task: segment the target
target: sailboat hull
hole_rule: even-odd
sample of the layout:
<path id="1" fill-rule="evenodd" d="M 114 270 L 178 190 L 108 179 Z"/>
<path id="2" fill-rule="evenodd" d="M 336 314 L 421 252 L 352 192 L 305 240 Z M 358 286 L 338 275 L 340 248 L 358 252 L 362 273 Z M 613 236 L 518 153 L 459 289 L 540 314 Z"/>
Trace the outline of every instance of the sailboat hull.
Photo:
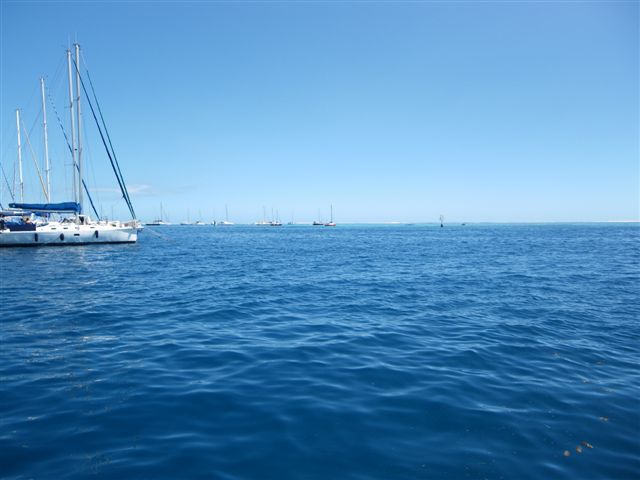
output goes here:
<path id="1" fill-rule="evenodd" d="M 133 243 L 137 242 L 138 229 L 134 227 L 110 224 L 67 225 L 57 223 L 52 225 L 37 226 L 35 230 L 29 231 L 18 231 L 0 230 L 0 247 L 25 247 L 48 246 L 60 246 L 98 244 Z"/>

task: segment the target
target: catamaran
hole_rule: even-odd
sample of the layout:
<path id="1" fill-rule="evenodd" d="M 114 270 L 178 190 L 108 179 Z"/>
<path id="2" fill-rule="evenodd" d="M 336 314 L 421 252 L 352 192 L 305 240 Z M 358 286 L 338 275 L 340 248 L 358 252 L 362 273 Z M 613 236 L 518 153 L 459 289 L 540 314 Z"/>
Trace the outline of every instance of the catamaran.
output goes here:
<path id="1" fill-rule="evenodd" d="M 80 60 L 80 45 L 74 44 L 73 60 L 71 49 L 66 50 L 68 77 L 70 124 L 70 136 L 65 135 L 72 162 L 73 178 L 73 200 L 57 203 L 52 202 L 47 139 L 46 107 L 44 78 L 40 80 L 41 88 L 44 138 L 45 142 L 45 162 L 46 184 L 40 177 L 46 203 L 24 203 L 24 185 L 22 171 L 22 148 L 20 134 L 20 111 L 16 110 L 16 120 L 18 131 L 18 164 L 20 175 L 20 202 L 16 201 L 16 192 L 10 192 L 13 201 L 8 209 L 0 208 L 0 247 L 55 245 L 78 245 L 98 243 L 135 243 L 142 227 L 136 216 L 91 80 L 87 68 L 81 75 Z M 128 209 L 131 215 L 131 221 L 104 220 L 100 218 L 83 177 L 83 161 L 81 94 L 83 91 Z M 85 210 L 84 197 L 85 193 L 92 211 L 99 220 L 93 220 Z M 84 80 L 88 80 L 93 97 L 90 97 Z"/>

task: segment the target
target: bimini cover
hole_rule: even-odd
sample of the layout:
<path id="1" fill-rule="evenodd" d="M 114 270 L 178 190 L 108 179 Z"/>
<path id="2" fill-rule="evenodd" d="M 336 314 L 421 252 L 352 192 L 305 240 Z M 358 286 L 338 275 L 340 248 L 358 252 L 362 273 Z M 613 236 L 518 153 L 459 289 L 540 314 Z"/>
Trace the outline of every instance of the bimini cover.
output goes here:
<path id="1" fill-rule="evenodd" d="M 41 204 L 19 203 L 10 203 L 8 207 L 30 211 L 39 212 L 65 212 L 80 213 L 80 205 L 76 202 L 63 202 L 61 203 L 49 203 Z"/>

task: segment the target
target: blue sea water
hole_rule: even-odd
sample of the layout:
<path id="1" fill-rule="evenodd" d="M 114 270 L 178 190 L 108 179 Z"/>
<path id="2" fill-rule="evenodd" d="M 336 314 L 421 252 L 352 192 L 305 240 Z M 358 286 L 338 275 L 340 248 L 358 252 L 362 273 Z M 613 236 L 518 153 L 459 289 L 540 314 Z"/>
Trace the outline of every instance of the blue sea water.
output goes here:
<path id="1" fill-rule="evenodd" d="M 632 224 L 588 225 L 529 225 L 281 227 L 153 227 L 142 233 L 139 244 L 0 250 L 0 477 L 10 479 L 148 478 L 279 479 L 640 479 L 640 227 Z"/>

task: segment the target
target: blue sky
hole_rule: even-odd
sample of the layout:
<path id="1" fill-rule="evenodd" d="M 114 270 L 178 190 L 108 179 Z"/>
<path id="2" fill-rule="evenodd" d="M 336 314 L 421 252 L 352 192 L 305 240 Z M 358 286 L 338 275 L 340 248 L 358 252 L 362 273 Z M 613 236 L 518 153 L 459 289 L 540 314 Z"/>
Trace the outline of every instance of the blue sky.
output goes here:
<path id="1" fill-rule="evenodd" d="M 1 162 L 10 178 L 16 156 L 15 109 L 21 107 L 36 158 L 43 152 L 39 122 L 38 77 L 44 74 L 63 123 L 68 124 L 63 63 L 65 46 L 76 37 L 82 45 L 138 215 L 145 220 L 157 215 L 161 200 L 171 220 L 221 217 L 227 203 L 232 221 L 251 222 L 276 209 L 283 220 L 310 221 L 333 204 L 337 222 L 436 221 L 441 212 L 449 221 L 602 221 L 639 219 L 638 2 L 624 2 L 38 2 L 1 1 Z M 104 210 L 124 217 L 126 209 L 112 192 L 116 185 L 95 133 L 88 133 L 90 165 L 87 178 Z M 61 131 L 52 112 L 48 112 L 56 200 L 69 200 L 69 171 Z M 40 200 L 32 156 L 24 153 L 28 196 Z M 8 202 L 3 184 L 2 201 Z"/>

